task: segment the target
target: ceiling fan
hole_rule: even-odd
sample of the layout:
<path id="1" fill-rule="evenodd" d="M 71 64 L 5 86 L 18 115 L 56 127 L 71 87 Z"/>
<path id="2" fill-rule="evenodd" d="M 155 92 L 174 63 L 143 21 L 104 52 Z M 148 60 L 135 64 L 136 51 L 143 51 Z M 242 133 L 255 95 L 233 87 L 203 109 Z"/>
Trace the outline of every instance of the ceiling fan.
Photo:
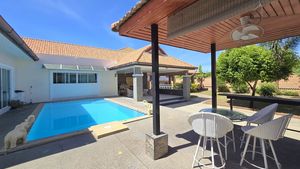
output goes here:
<path id="1" fill-rule="evenodd" d="M 263 28 L 255 24 L 250 23 L 250 16 L 244 16 L 240 18 L 241 26 L 238 27 L 233 30 L 231 34 L 231 38 L 235 41 L 244 40 L 242 41 L 250 40 L 258 38 L 263 35 Z"/>

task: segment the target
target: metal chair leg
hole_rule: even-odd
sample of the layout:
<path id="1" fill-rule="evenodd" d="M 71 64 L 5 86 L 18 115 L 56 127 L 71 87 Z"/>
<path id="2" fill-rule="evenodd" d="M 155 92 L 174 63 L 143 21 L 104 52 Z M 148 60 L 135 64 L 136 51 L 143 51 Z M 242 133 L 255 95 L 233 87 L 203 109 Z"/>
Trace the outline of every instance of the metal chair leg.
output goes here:
<path id="1" fill-rule="evenodd" d="M 254 140 L 252 152 L 252 160 L 256 159 L 255 158 L 256 142 L 256 137 L 254 137 Z"/>
<path id="2" fill-rule="evenodd" d="M 213 144 L 213 140 L 214 139 L 210 138 L 211 150 L 211 155 L 213 168 L 215 168 L 214 157 L 214 151 Z"/>
<path id="3" fill-rule="evenodd" d="M 227 136 L 226 134 L 224 138 L 225 146 L 224 145 L 225 152 L 225 158 L 227 161 Z"/>
<path id="4" fill-rule="evenodd" d="M 281 167 L 281 166 L 277 158 L 273 145 L 271 140 L 269 140 L 269 142 L 273 155 L 274 158 L 278 169 L 282 168 Z"/>
<path id="5" fill-rule="evenodd" d="M 222 167 L 224 165 L 224 161 L 222 153 L 220 146 L 220 144 L 218 138 L 216 139 L 219 153 L 221 159 Z"/>
<path id="6" fill-rule="evenodd" d="M 265 169 L 268 169 L 268 166 L 266 153 L 264 141 L 263 139 L 260 139 L 261 147 L 264 160 Z"/>
<path id="7" fill-rule="evenodd" d="M 240 166 L 242 166 L 246 153 L 249 143 L 250 139 L 250 137 L 252 136 L 248 135 L 246 143 L 244 149 L 240 163 Z"/>
<path id="8" fill-rule="evenodd" d="M 235 141 L 234 128 L 232 131 L 232 138 L 233 144 L 234 152 L 236 152 L 236 146 Z"/>
<path id="9" fill-rule="evenodd" d="M 203 146 L 202 157 L 204 157 L 206 149 L 207 137 L 204 136 L 203 141 Z"/>
<path id="10" fill-rule="evenodd" d="M 196 160 L 200 146 L 200 144 L 202 136 L 200 136 L 199 139 L 196 150 L 195 154 L 193 159 L 192 168 L 194 168 L 194 164 Z"/>
<path id="11" fill-rule="evenodd" d="M 245 133 L 244 132 L 242 138 L 240 148 L 242 148 L 244 141 L 245 137 Z M 247 122 L 246 126 L 248 126 L 252 123 Z"/>
<path id="12" fill-rule="evenodd" d="M 245 133 L 244 132 L 242 138 L 241 142 L 240 149 L 242 148 L 244 141 L 245 137 Z"/>

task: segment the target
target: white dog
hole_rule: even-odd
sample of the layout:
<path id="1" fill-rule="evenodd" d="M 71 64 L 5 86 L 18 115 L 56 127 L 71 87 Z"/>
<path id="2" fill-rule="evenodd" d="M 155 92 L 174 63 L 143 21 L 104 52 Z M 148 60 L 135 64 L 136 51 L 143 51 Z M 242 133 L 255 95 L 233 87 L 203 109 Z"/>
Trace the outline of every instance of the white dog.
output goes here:
<path id="1" fill-rule="evenodd" d="M 150 115 L 152 114 L 153 110 L 152 111 L 153 107 L 152 109 L 152 104 L 149 103 L 145 100 L 143 100 L 143 102 L 147 110 L 147 115 L 151 116 Z"/>
<path id="2" fill-rule="evenodd" d="M 33 115 L 29 115 L 25 120 L 25 121 L 16 126 L 14 130 L 11 131 L 5 136 L 4 141 L 4 149 L 6 150 L 11 148 L 15 148 L 17 145 L 18 140 L 22 139 L 23 143 L 27 142 L 26 141 L 26 139 L 27 133 L 29 129 L 32 125 L 35 120 L 35 116 Z"/>
<path id="3" fill-rule="evenodd" d="M 6 150 L 11 148 L 15 148 L 17 145 L 17 141 L 20 139 L 22 139 L 24 143 L 25 142 L 27 134 L 27 129 L 26 129 L 28 125 L 27 121 L 22 123 L 16 126 L 14 130 L 11 131 L 5 136 L 4 141 L 4 149 Z"/>

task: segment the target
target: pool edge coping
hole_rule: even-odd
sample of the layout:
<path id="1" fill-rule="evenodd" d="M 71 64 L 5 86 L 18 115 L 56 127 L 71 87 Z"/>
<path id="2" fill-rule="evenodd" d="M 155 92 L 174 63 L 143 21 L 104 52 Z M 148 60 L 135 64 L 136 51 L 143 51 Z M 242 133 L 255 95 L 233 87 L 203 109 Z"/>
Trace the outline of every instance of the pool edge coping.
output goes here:
<path id="1" fill-rule="evenodd" d="M 91 132 L 88 128 L 80 130 L 69 133 L 61 134 L 59 135 L 46 138 L 37 140 L 35 141 L 27 142 L 14 148 L 8 150 L 4 150 L 4 147 L 0 152 L 0 156 L 20 151 L 38 146 L 46 144 L 52 142 L 57 141 L 76 136 L 84 134 L 91 134 Z M 144 110 L 141 110 L 135 107 L 113 100 L 109 98 L 103 98 L 103 99 L 128 108 L 139 112 L 145 115 L 138 117 L 125 120 L 118 121 L 124 124 L 126 124 L 146 119 L 152 117 L 152 115 L 147 115 Z M 35 108 L 31 114 L 31 115 L 35 115 L 36 119 L 41 111 L 45 104 L 45 103 L 39 103 L 36 108 Z M 108 135 L 107 136 L 115 134 L 115 133 L 111 132 L 113 133 Z M 30 131 L 30 130 L 33 125 L 32 123 L 32 125 L 28 131 Z M 52 102 L 48 102 L 46 103 L 51 103 Z M 97 138 L 94 139 L 97 140 Z M 102 123 L 105 124 L 107 123 Z"/>

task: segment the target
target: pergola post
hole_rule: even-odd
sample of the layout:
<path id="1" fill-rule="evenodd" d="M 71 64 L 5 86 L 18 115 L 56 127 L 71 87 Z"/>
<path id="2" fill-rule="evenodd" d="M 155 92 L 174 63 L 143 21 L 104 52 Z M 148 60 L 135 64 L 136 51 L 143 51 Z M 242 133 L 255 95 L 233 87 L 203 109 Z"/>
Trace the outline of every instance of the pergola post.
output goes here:
<path id="1" fill-rule="evenodd" d="M 160 131 L 160 117 L 159 84 L 159 54 L 158 33 L 158 25 L 156 24 L 152 24 L 151 27 L 151 33 L 152 55 L 152 92 L 153 124 L 153 134 L 146 134 L 146 154 L 155 160 L 160 158 L 167 154 L 168 152 L 168 135 Z"/>
<path id="2" fill-rule="evenodd" d="M 160 112 L 159 93 L 159 54 L 158 35 L 158 25 L 156 24 L 152 24 L 151 27 L 151 35 L 152 55 L 152 94 L 153 114 L 153 134 L 155 135 L 159 135 L 160 133 Z"/>
<path id="3" fill-rule="evenodd" d="M 217 107 L 217 87 L 216 70 L 216 45 L 217 44 L 213 43 L 211 45 L 211 73 L 212 89 L 212 108 L 216 109 Z"/>

